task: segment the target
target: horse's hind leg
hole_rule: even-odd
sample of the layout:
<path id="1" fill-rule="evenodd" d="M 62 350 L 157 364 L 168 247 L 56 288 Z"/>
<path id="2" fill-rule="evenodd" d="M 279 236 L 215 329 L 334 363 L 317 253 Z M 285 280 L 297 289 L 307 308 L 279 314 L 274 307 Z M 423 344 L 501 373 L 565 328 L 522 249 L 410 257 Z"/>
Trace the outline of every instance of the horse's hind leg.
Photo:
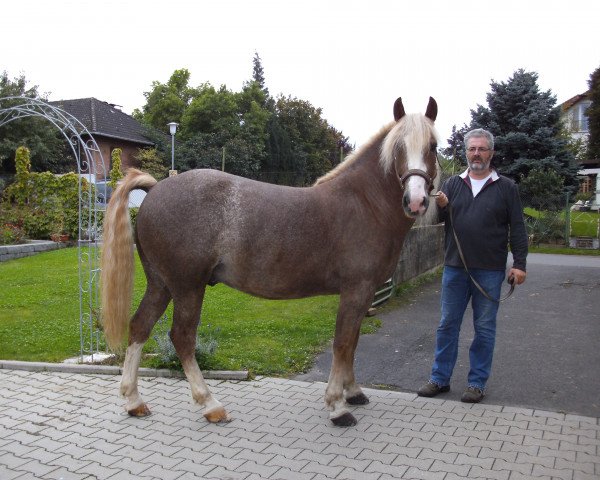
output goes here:
<path id="1" fill-rule="evenodd" d="M 139 394 L 138 389 L 138 380 L 137 375 L 143 346 L 148 339 L 153 327 L 165 310 L 171 298 L 170 294 L 161 281 L 148 276 L 148 283 L 146 291 L 138 309 L 131 320 L 129 330 L 129 343 L 126 353 L 120 390 L 121 394 L 126 397 L 126 411 L 133 416 L 145 416 L 151 413 Z"/>
<path id="2" fill-rule="evenodd" d="M 343 292 L 340 298 L 340 303 L 336 323 L 336 329 L 333 347 L 333 357 L 331 369 L 325 396 L 325 402 L 330 411 L 330 420 L 337 426 L 351 426 L 357 423 L 356 419 L 349 411 L 346 404 L 359 405 L 369 403 L 368 399 L 356 383 L 354 373 L 354 354 L 359 338 L 361 322 L 373 298 L 374 290 L 367 286 L 348 292 Z"/>
<path id="3" fill-rule="evenodd" d="M 188 290 L 184 293 L 178 293 L 174 299 L 174 314 L 173 325 L 170 333 L 171 339 L 178 355 L 191 388 L 193 399 L 200 405 L 205 407 L 203 414 L 208 421 L 213 423 L 225 421 L 229 421 L 230 419 L 221 403 L 213 397 L 207 386 L 197 362 L 195 355 L 197 328 L 199 324 L 205 286 L 196 289 Z"/>

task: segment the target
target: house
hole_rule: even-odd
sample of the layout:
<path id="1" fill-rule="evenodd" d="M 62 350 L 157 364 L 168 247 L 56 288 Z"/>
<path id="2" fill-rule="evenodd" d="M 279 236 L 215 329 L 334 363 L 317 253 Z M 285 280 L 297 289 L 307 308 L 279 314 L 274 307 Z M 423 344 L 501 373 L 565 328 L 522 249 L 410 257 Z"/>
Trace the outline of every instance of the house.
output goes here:
<path id="1" fill-rule="evenodd" d="M 95 140 L 101 153 L 104 164 L 103 166 L 99 155 L 95 155 L 94 162 L 95 166 L 94 171 L 96 180 L 100 181 L 108 177 L 111 169 L 111 155 L 114 149 L 118 148 L 122 149 L 121 158 L 123 170 L 133 166 L 139 166 L 134 158 L 139 149 L 155 146 L 144 134 L 144 128 L 137 120 L 121 111 L 118 106 L 93 98 L 83 98 L 80 99 L 54 101 L 50 103 L 77 118 L 87 129 Z M 90 173 L 84 171 L 80 173 Z"/>
<path id="2" fill-rule="evenodd" d="M 592 102 L 589 91 L 573 97 L 561 104 L 561 114 L 566 127 L 573 139 L 587 142 L 589 134 L 588 118 L 586 114 L 587 109 L 591 106 Z M 592 198 L 592 203 L 597 210 L 600 203 L 600 159 L 585 159 L 579 162 L 581 169 L 577 173 L 583 177 L 580 189 L 580 193 L 596 193 Z"/>

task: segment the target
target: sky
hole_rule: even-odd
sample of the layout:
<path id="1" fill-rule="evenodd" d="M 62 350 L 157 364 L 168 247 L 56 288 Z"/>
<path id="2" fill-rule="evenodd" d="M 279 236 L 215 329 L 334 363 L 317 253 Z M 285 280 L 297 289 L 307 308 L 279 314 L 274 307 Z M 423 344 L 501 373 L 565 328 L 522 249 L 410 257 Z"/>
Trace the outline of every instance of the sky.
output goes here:
<path id="1" fill-rule="evenodd" d="M 252 76 L 252 60 L 256 51 L 261 58 L 267 87 L 273 97 L 281 94 L 305 100 L 322 110 L 323 117 L 358 147 L 393 118 L 393 102 L 401 96 L 407 112 L 424 112 L 430 95 L 436 99 L 439 109 L 436 125 L 444 145 L 453 127 L 470 123 L 470 110 L 486 103 L 491 81 L 505 82 L 520 68 L 539 74 L 538 85 L 542 91 L 552 90 L 559 104 L 587 90 L 589 75 L 600 66 L 599 0 L 362 0 L 217 0 L 211 1 L 195 0 L 21 0 L 3 3 L 0 71 L 6 71 L 11 79 L 23 73 L 31 86 L 35 85 L 52 100 L 92 97 L 121 106 L 126 114 L 145 105 L 144 93 L 151 90 L 153 81 L 165 83 L 176 69 L 188 68 L 192 87 L 206 82 L 238 92 Z"/>

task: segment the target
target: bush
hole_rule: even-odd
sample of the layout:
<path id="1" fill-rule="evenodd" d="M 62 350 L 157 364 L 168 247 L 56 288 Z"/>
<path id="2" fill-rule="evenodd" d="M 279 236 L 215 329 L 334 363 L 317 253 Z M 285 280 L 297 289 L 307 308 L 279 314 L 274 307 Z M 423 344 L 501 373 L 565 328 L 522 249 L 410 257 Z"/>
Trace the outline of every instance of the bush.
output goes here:
<path id="1" fill-rule="evenodd" d="M 26 238 L 25 233 L 22 227 L 18 225 L 10 223 L 4 223 L 0 222 L 0 245 L 13 245 L 18 244 L 25 243 Z"/>
<path id="2" fill-rule="evenodd" d="M 30 172 L 29 151 L 21 146 L 17 151 L 17 174 L 14 182 L 5 189 L 1 206 L 4 213 L 4 223 L 9 223 L 20 226 L 27 237 L 37 239 L 47 239 L 54 233 L 67 234 L 72 238 L 78 238 L 79 232 L 79 178 L 74 172 L 58 176 L 49 172 L 35 173 Z M 82 189 L 86 190 L 90 187 L 85 179 L 80 179 L 83 183 Z"/>

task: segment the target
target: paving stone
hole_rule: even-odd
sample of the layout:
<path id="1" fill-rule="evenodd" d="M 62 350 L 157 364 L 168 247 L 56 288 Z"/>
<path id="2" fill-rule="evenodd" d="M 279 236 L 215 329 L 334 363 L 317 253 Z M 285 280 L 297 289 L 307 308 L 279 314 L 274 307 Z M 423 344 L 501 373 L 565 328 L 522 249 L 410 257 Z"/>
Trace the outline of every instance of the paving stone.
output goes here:
<path id="1" fill-rule="evenodd" d="M 73 480 L 111 479 L 172 480 L 204 479 L 317 480 L 378 480 L 422 478 L 453 480 L 461 477 L 507 480 L 531 478 L 600 479 L 600 423 L 594 418 L 485 404 L 471 406 L 447 400 L 424 401 L 413 394 L 369 389 L 366 393 L 373 401 L 365 407 L 351 407 L 360 424 L 348 429 L 332 427 L 323 403 L 325 385 L 261 377 L 253 381 L 207 381 L 217 398 L 228 401 L 224 407 L 241 415 L 228 424 L 208 424 L 190 398 L 188 381 L 165 377 L 140 379 L 140 391 L 153 406 L 153 416 L 132 419 L 123 413 L 123 401 L 118 394 L 119 378 L 109 375 L 70 372 L 18 371 L 0 369 L 0 409 L 0 480 L 28 480 L 35 478 Z"/>

